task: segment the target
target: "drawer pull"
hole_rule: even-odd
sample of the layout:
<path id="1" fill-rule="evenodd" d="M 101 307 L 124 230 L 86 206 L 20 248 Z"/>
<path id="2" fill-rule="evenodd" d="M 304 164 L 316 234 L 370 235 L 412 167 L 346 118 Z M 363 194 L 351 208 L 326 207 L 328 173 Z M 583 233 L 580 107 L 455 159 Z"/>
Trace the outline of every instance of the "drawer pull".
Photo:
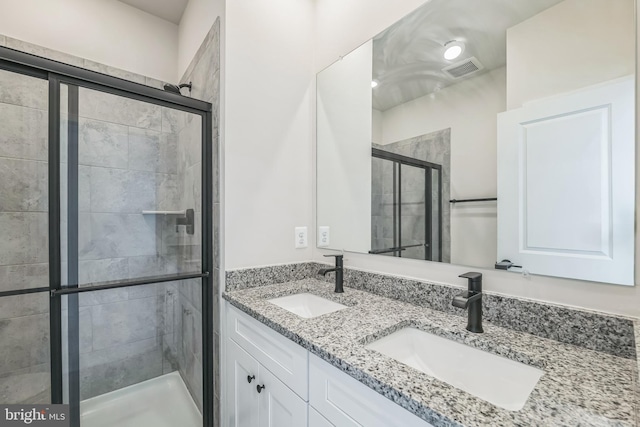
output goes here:
<path id="1" fill-rule="evenodd" d="M 254 378 L 255 380 L 255 375 L 251 375 L 253 376 L 247 376 L 247 379 L 248 383 L 251 383 Z"/>
<path id="2" fill-rule="evenodd" d="M 266 387 L 263 385 L 257 385 L 257 392 L 260 393 L 261 393 L 261 391 Z"/>

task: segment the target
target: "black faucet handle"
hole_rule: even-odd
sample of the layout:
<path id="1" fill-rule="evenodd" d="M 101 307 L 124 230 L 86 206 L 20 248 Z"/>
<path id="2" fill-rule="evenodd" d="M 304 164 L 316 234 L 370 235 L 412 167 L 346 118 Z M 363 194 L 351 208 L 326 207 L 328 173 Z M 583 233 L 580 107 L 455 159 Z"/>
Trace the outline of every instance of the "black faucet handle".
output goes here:
<path id="1" fill-rule="evenodd" d="M 342 258 L 345 256 L 342 254 L 330 254 L 328 255 L 322 255 L 325 257 L 331 257 Z"/>
<path id="2" fill-rule="evenodd" d="M 474 282 L 481 281 L 482 279 L 482 273 L 476 272 L 468 272 L 458 276 L 458 277 L 465 278 L 469 279 L 469 280 Z"/>
<path id="3" fill-rule="evenodd" d="M 482 292 L 482 273 L 476 272 L 468 272 L 459 276 L 459 277 L 468 279 L 468 291 Z"/>

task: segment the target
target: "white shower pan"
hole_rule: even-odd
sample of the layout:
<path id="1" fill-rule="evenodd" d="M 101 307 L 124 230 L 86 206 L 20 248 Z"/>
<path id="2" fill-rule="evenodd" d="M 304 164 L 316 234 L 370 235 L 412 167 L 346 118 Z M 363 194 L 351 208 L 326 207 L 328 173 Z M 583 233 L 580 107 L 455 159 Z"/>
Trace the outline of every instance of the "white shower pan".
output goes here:
<path id="1" fill-rule="evenodd" d="M 82 427 L 202 427 L 202 417 L 178 372 L 173 372 L 168 374 L 82 401 L 80 407 Z"/>

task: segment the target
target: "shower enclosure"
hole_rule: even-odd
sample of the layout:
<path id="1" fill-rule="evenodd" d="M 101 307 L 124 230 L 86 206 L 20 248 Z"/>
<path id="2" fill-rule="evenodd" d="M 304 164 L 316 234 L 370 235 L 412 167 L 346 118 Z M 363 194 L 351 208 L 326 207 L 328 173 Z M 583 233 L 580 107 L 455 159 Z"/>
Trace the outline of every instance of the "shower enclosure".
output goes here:
<path id="1" fill-rule="evenodd" d="M 437 261 L 442 261 L 442 166 L 437 164 L 382 150 L 373 147 L 372 152 L 372 248 L 369 252 L 373 254 Z"/>
<path id="2" fill-rule="evenodd" d="M 211 104 L 5 48 L 0 47 L 0 274 L 0 404 L 69 403 L 72 426 L 213 426 L 213 365 L 212 206 L 212 118 Z"/>

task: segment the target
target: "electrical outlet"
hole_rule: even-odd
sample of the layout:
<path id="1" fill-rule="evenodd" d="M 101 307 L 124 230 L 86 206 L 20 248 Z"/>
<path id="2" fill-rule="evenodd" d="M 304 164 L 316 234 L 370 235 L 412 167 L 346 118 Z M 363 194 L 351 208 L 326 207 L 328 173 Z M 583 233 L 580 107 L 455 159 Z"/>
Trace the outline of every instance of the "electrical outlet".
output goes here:
<path id="1" fill-rule="evenodd" d="M 328 226 L 321 226 L 319 227 L 318 238 L 318 247 L 328 247 L 330 243 L 330 227 Z"/>
<path id="2" fill-rule="evenodd" d="M 304 248 L 308 247 L 307 228 L 308 227 L 295 227 L 295 248 Z"/>

